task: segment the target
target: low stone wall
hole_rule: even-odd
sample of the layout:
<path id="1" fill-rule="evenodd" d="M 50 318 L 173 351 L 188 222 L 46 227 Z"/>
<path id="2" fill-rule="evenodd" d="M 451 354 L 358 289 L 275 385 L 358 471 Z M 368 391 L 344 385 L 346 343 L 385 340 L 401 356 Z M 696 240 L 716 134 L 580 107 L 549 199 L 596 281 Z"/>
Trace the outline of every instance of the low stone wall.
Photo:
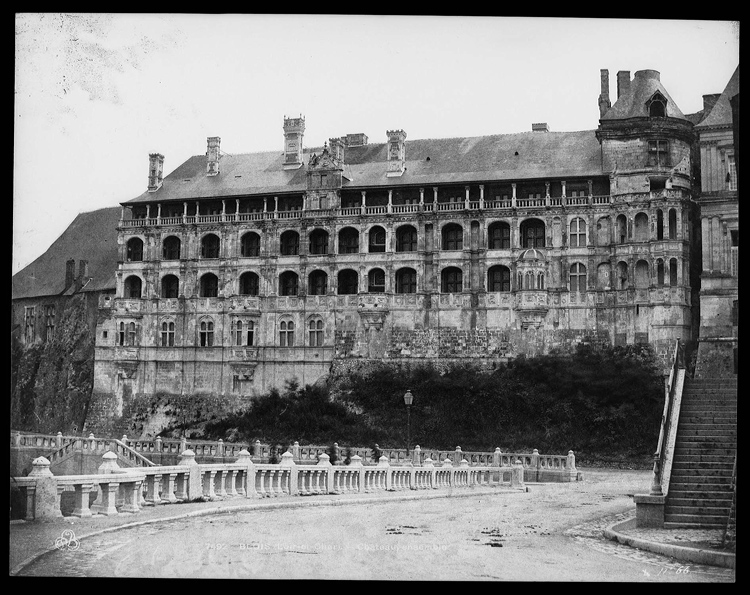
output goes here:
<path id="1" fill-rule="evenodd" d="M 304 495 L 357 493 L 361 492 L 435 489 L 506 485 L 511 488 L 524 489 L 524 469 L 520 460 L 507 467 L 471 467 L 465 459 L 456 466 L 448 459 L 437 465 L 427 458 L 422 467 L 391 465 L 384 455 L 375 466 L 364 466 L 358 456 L 353 456 L 350 466 L 333 466 L 326 454 L 321 454 L 317 465 L 296 465 L 291 452 L 284 452 L 280 464 L 256 464 L 248 451 L 242 451 L 233 463 L 197 464 L 193 451 L 183 451 L 178 465 L 123 469 L 117 465 L 117 455 L 112 452 L 105 453 L 97 474 L 56 476 L 51 473 L 49 461 L 42 457 L 35 459 L 32 470 L 27 477 L 11 478 L 11 516 L 29 521 L 47 521 L 69 516 L 85 518 L 95 515 L 138 514 L 143 507 L 171 503 L 242 498 L 290 497 Z M 66 507 L 64 495 L 72 495 L 73 505 Z"/>

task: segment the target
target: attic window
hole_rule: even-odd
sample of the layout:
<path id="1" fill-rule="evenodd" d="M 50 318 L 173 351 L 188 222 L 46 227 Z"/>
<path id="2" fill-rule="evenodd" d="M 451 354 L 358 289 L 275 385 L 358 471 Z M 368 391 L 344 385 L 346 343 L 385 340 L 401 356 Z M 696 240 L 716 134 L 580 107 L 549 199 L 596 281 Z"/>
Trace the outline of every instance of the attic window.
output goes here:
<path id="1" fill-rule="evenodd" d="M 428 156 L 426 159 L 426 161 L 430 161 L 430 157 Z"/>
<path id="2" fill-rule="evenodd" d="M 647 103 L 648 113 L 649 111 L 649 117 L 666 117 L 666 100 L 663 95 L 657 92 L 651 98 Z"/>

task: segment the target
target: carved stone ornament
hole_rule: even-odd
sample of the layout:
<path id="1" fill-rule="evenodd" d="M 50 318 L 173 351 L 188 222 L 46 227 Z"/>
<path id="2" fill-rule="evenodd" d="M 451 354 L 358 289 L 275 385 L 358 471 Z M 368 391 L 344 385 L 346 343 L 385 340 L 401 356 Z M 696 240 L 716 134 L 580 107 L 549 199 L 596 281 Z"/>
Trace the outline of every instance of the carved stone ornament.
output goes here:
<path id="1" fill-rule="evenodd" d="M 388 314 L 388 310 L 378 310 L 360 309 L 359 314 L 366 329 L 373 328 L 380 331 L 383 327 Z"/>

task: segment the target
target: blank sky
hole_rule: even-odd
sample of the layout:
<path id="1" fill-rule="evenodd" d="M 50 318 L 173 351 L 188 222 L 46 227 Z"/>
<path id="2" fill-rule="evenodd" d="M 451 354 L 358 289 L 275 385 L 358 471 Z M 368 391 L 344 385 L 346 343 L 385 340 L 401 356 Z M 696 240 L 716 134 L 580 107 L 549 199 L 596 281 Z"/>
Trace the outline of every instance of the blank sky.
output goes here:
<path id="1" fill-rule="evenodd" d="M 80 212 L 119 205 L 146 190 L 149 152 L 165 154 L 165 175 L 191 156 L 205 153 L 207 136 L 220 136 L 222 152 L 235 153 L 283 149 L 282 117 L 303 114 L 306 120 L 305 146 L 319 146 L 330 137 L 363 131 L 372 142 L 384 142 L 386 129 L 404 129 L 408 139 L 466 136 L 530 131 L 532 122 L 547 122 L 553 131 L 596 130 L 601 68 L 609 69 L 613 103 L 617 70 L 658 69 L 663 84 L 684 114 L 700 111 L 704 94 L 722 92 L 739 62 L 739 24 L 727 21 L 566 19 L 553 18 L 251 15 L 19 14 L 16 18 L 16 43 L 13 274 L 42 254 Z"/>

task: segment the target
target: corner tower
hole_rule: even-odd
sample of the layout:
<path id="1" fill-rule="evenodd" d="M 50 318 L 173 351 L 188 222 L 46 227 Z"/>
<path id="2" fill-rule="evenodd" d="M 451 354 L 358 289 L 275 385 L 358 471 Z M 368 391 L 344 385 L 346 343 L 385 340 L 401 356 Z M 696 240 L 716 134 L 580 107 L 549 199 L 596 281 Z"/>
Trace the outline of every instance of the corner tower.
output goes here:
<path id="1" fill-rule="evenodd" d="M 661 83 L 659 71 L 651 70 L 636 71 L 632 82 L 628 71 L 619 71 L 617 79 L 618 99 L 608 110 L 600 95 L 599 105 L 601 114 L 597 137 L 601 144 L 604 170 L 610 174 L 612 195 L 619 194 L 648 192 L 666 188 L 680 188 L 689 193 L 691 186 L 691 147 L 694 141 L 693 124 L 685 117 Z M 608 71 L 601 70 L 603 96 L 608 85 Z"/>

